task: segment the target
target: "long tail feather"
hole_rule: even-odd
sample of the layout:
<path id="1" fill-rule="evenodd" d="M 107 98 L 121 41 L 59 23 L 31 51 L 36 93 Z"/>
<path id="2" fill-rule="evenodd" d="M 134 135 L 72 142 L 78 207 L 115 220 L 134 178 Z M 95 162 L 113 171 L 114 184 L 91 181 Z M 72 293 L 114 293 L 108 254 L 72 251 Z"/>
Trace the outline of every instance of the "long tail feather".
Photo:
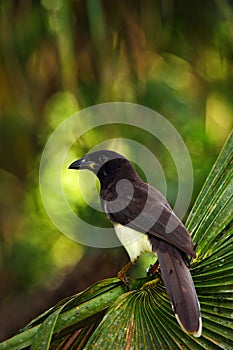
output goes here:
<path id="1" fill-rule="evenodd" d="M 170 300 L 176 317 L 183 330 L 197 337 L 201 336 L 202 326 L 199 302 L 196 293 L 193 281 L 189 270 L 180 251 L 174 247 L 161 240 L 157 246 L 157 254 L 164 283 Z"/>

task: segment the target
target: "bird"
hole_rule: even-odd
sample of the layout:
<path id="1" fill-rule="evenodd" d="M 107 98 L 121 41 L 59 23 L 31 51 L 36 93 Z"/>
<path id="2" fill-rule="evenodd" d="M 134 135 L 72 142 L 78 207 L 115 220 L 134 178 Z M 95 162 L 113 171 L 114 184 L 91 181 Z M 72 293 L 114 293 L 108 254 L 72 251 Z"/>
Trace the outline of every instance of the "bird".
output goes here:
<path id="1" fill-rule="evenodd" d="M 143 181 L 136 171 L 133 165 L 126 157 L 112 150 L 101 150 L 88 153 L 82 158 L 71 163 L 68 169 L 81 170 L 89 170 L 96 175 L 100 183 L 100 201 L 103 210 L 113 224 L 117 237 L 128 253 L 130 261 L 121 271 L 119 277 L 124 275 L 130 265 L 136 262 L 142 252 L 150 252 L 157 258 L 163 281 L 175 316 L 182 330 L 195 337 L 200 337 L 202 333 L 202 323 L 200 306 L 189 267 L 189 260 L 196 257 L 194 246 L 190 235 L 184 225 L 174 212 L 163 194 L 154 187 Z"/>

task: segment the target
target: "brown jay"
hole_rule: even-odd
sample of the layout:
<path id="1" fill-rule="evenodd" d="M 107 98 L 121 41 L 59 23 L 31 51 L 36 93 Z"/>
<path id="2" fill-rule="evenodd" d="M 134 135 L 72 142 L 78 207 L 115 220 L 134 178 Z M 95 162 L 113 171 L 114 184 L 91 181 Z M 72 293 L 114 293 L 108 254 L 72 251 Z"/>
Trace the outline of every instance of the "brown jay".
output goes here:
<path id="1" fill-rule="evenodd" d="M 189 257 L 195 258 L 194 247 L 190 236 L 185 227 L 173 211 L 164 196 L 156 189 L 142 180 L 139 176 L 131 163 L 123 156 L 115 152 L 107 150 L 101 150 L 86 155 L 85 157 L 74 162 L 68 167 L 71 169 L 87 169 L 95 173 L 100 182 L 100 197 L 102 208 L 110 220 L 113 224 L 115 231 L 120 241 L 127 251 L 132 263 L 135 262 L 142 252 L 149 252 L 157 256 L 163 281 L 176 317 L 181 327 L 184 331 L 197 337 L 201 336 L 202 326 L 200 308 L 193 281 L 188 266 Z"/>

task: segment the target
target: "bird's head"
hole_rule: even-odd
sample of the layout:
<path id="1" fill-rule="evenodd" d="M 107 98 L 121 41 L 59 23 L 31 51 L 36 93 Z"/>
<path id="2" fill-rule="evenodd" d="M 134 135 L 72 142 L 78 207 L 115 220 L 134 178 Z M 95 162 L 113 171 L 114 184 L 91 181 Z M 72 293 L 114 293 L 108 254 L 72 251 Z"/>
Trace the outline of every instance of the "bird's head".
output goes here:
<path id="1" fill-rule="evenodd" d="M 88 154 L 84 157 L 80 159 L 73 162 L 69 167 L 69 169 L 74 169 L 78 170 L 85 169 L 89 170 L 96 174 L 102 184 L 109 184 L 116 176 L 118 179 L 123 178 L 127 178 L 127 174 L 133 175 L 131 174 L 136 172 L 133 167 L 129 161 L 125 157 L 118 153 L 113 151 L 107 150 L 102 150 L 94 152 Z"/>

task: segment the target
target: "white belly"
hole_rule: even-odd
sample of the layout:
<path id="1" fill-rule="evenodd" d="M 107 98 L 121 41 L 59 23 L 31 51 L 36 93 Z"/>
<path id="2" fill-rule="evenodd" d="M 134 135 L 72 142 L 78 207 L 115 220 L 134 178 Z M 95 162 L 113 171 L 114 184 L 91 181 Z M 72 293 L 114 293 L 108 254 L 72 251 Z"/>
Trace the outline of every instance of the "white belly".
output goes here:
<path id="1" fill-rule="evenodd" d="M 136 260 L 140 255 L 142 252 L 146 252 L 153 253 L 152 250 L 152 246 L 149 240 L 147 235 L 134 230 L 128 227 L 123 226 L 119 224 L 114 224 L 114 228 L 118 238 L 126 250 L 132 262 Z"/>

